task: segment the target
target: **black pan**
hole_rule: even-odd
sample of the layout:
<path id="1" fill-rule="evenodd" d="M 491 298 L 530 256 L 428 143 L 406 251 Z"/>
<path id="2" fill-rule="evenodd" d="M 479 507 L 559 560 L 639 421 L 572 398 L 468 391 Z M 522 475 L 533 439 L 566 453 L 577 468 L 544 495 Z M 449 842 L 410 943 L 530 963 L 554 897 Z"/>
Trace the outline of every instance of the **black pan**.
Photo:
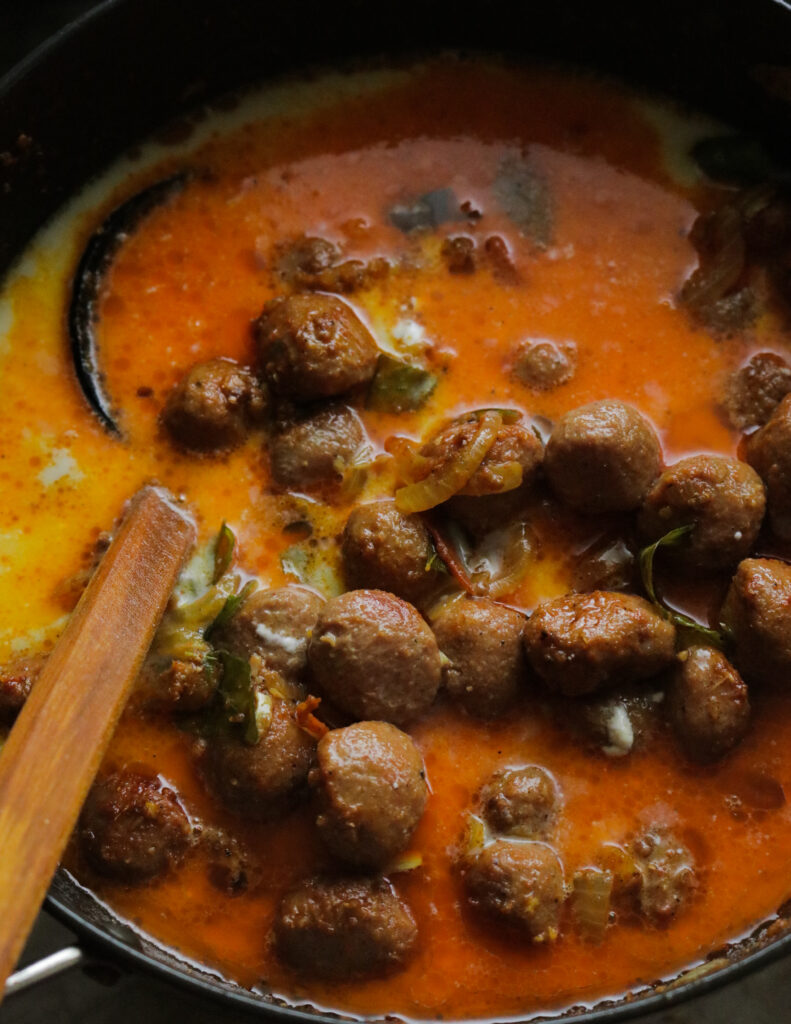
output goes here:
<path id="1" fill-rule="evenodd" d="M 569 62 L 613 73 L 645 87 L 667 93 L 760 136 L 779 161 L 791 164 L 791 106 L 765 87 L 782 81 L 776 70 L 791 68 L 791 7 L 781 0 L 694 0 L 671 0 L 658 4 L 581 0 L 489 0 L 466 16 L 458 4 L 415 0 L 376 4 L 366 0 L 304 1 L 281 4 L 263 0 L 108 0 L 64 30 L 0 81 L 0 275 L 8 267 L 34 233 L 72 194 L 122 152 L 172 118 L 230 89 L 286 73 L 391 55 L 416 54 L 444 49 L 498 51 L 519 58 Z M 282 1020 L 329 1021 L 338 1017 L 282 1005 L 264 994 L 250 993 L 180 961 L 125 927 L 63 871 L 53 883 L 47 906 L 91 947 L 235 1008 Z M 655 1011 L 735 979 L 791 950 L 791 933 L 777 925 L 715 955 L 727 965 L 681 983 L 651 988 L 631 999 L 574 1011 L 577 1020 L 614 1022 Z M 791 97 L 791 69 L 786 86 Z"/>

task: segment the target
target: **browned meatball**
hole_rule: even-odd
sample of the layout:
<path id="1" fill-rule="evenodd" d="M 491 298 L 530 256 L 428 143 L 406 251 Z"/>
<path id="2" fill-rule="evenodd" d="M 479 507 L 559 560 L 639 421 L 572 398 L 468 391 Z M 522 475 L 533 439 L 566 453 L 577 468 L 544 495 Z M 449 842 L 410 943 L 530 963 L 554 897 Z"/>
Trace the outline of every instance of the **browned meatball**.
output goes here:
<path id="1" fill-rule="evenodd" d="M 180 861 L 188 848 L 192 831 L 190 823 L 174 791 L 164 786 L 157 778 L 130 771 L 118 771 L 96 782 L 90 791 L 81 813 L 78 829 L 80 847 L 86 858 L 99 873 L 126 883 L 140 882 L 161 874 Z"/>
<path id="2" fill-rule="evenodd" d="M 4 667 L 0 667 L 0 722 L 12 722 L 22 708 L 45 661 L 44 657 L 35 655 L 30 657 L 17 660 Z"/>
<path id="3" fill-rule="evenodd" d="M 533 765 L 520 768 L 508 768 L 497 771 L 483 788 L 480 795 L 482 813 L 490 827 L 496 832 L 528 839 L 545 839 L 551 831 L 558 816 L 560 801 L 558 786 L 550 773 L 542 767 Z"/>
<path id="4" fill-rule="evenodd" d="M 265 378 L 276 393 L 303 401 L 339 395 L 370 380 L 375 372 L 378 355 L 376 343 L 367 328 L 347 304 L 334 296 L 302 293 L 275 299 L 267 303 L 254 326 L 260 365 Z"/>
<path id="5" fill-rule="evenodd" d="M 765 495 L 761 480 L 750 466 L 736 459 L 714 455 L 698 455 L 685 458 L 664 471 L 647 495 L 638 520 L 640 531 L 646 540 L 653 542 L 675 528 L 690 525 L 694 527 L 678 551 L 678 557 L 704 568 L 716 569 L 735 564 L 749 553 L 758 535 L 765 510 Z"/>
<path id="6" fill-rule="evenodd" d="M 766 486 L 767 505 L 769 520 L 776 535 L 785 540 L 791 539 L 791 395 L 786 395 L 765 425 L 748 439 L 746 447 L 747 460 L 757 472 Z"/>
<path id="7" fill-rule="evenodd" d="M 331 853 L 350 864 L 367 868 L 385 866 L 389 860 L 406 847 L 422 816 L 427 797 L 423 758 L 411 738 L 390 723 L 370 721 L 330 731 L 322 738 L 317 749 L 318 766 L 310 778 L 317 788 L 321 810 L 316 820 L 319 834 Z"/>
<path id="8" fill-rule="evenodd" d="M 262 419 L 267 407 L 265 393 L 248 369 L 228 359 L 219 358 L 193 366 L 170 393 L 162 414 L 163 424 L 174 440 L 186 448 L 204 452 L 227 451 L 243 442 L 251 426 Z"/>
<path id="9" fill-rule="evenodd" d="M 659 441 L 651 425 L 633 408 L 618 401 L 604 400 L 580 407 L 565 414 L 554 427 L 546 448 L 544 467 L 551 485 L 558 497 L 575 510 L 590 514 L 631 511 L 639 506 L 661 470 L 662 457 Z"/>
<path id="10" fill-rule="evenodd" d="M 218 676 L 211 663 L 199 662 L 177 659 L 161 664 L 158 659 L 152 659 L 144 665 L 136 682 L 132 701 L 153 711 L 168 712 L 195 712 L 204 708 L 212 701 L 217 689 Z"/>
<path id="11" fill-rule="evenodd" d="M 356 259 L 343 260 L 341 250 L 330 241 L 319 237 L 307 237 L 303 235 L 289 242 L 279 244 L 276 248 L 276 268 L 282 279 L 297 290 L 310 289 L 333 292 L 348 293 L 367 286 L 387 274 L 390 268 L 387 260 L 378 257 L 366 262 Z"/>
<path id="12" fill-rule="evenodd" d="M 533 390 L 541 391 L 552 390 L 569 381 L 573 376 L 576 368 L 577 358 L 576 346 L 573 342 L 557 343 L 550 340 L 524 341 L 516 350 L 512 371 L 515 377 L 522 383 Z"/>
<path id="13" fill-rule="evenodd" d="M 771 352 L 762 352 L 754 356 L 728 379 L 726 389 L 725 406 L 731 425 L 740 430 L 761 426 L 766 423 L 780 402 L 791 390 L 791 367 L 779 356 Z"/>
<path id="14" fill-rule="evenodd" d="M 314 879 L 301 883 L 283 896 L 273 925 L 277 953 L 292 969 L 312 977 L 335 980 L 381 975 L 401 967 L 413 952 L 417 939 L 417 927 L 408 905 L 396 893 L 386 879 Z"/>
<path id="15" fill-rule="evenodd" d="M 310 489 L 339 483 L 343 477 L 344 471 L 352 465 L 366 442 L 366 436 L 358 416 L 346 406 L 332 406 L 289 423 L 273 434 L 269 443 L 269 451 L 272 477 L 279 486 L 290 488 Z"/>
<path id="16" fill-rule="evenodd" d="M 289 684 L 297 686 L 304 681 L 307 664 L 307 647 L 309 635 L 315 626 L 320 611 L 324 604 L 324 599 L 308 588 L 296 584 L 253 592 L 225 627 L 217 631 L 212 639 L 215 645 L 247 660 L 254 655 L 260 657 L 264 668 L 276 672 Z"/>
<path id="17" fill-rule="evenodd" d="M 522 632 L 525 622 L 524 616 L 512 609 L 485 598 L 463 598 L 447 603 L 431 623 L 440 649 L 449 661 L 443 669 L 444 684 L 448 694 L 471 714 L 483 718 L 492 718 L 506 711 L 516 698 L 524 685 L 527 668 L 522 641 Z"/>
<path id="18" fill-rule="evenodd" d="M 534 483 L 543 458 L 543 446 L 539 437 L 529 428 L 520 423 L 510 423 L 501 426 L 495 439 L 477 470 L 459 493 L 465 495 L 477 497 L 500 494 L 503 490 L 503 473 L 517 466 L 520 473 L 520 483 Z M 420 450 L 421 457 L 426 460 L 426 473 L 437 471 L 458 457 L 459 452 L 469 445 L 481 427 L 478 413 L 470 413 L 454 419 L 422 446 Z"/>
<path id="19" fill-rule="evenodd" d="M 388 721 L 400 725 L 423 714 L 433 703 L 440 681 L 441 671 L 439 650 L 433 634 L 414 607 L 394 595 L 378 590 L 355 590 L 329 600 L 321 613 L 308 646 L 309 663 L 315 678 L 328 698 L 342 710 L 356 718 Z"/>
<path id="20" fill-rule="evenodd" d="M 557 854 L 551 847 L 539 842 L 513 842 L 498 840 L 485 847 L 476 854 L 466 859 L 463 868 L 463 877 L 470 905 L 524 930 L 534 942 L 554 941 L 558 936 L 560 913 L 565 897 L 563 870 Z"/>
<path id="21" fill-rule="evenodd" d="M 236 732 L 223 732 L 209 741 L 202 762 L 202 775 L 209 789 L 226 808 L 243 817 L 259 821 L 269 820 L 292 810 L 306 791 L 308 774 L 315 760 L 315 741 L 296 725 L 295 706 L 290 701 L 274 699 L 270 727 L 255 745 L 250 745 Z"/>
<path id="22" fill-rule="evenodd" d="M 687 847 L 664 826 L 659 825 L 643 831 L 632 843 L 631 852 L 641 874 L 637 894 L 639 911 L 650 921 L 657 924 L 663 924 L 675 917 L 686 905 L 698 886 L 698 881 L 694 858 Z"/>
<path id="23" fill-rule="evenodd" d="M 791 566 L 775 559 L 746 559 L 740 563 L 729 588 L 721 613 L 722 620 L 731 632 L 734 640 L 736 664 L 749 683 L 753 681 L 783 690 L 791 688 Z"/>
<path id="24" fill-rule="evenodd" d="M 647 601 L 633 595 L 601 591 L 585 594 L 569 595 L 545 602 L 536 609 L 525 627 L 524 640 L 528 658 L 533 668 L 550 688 L 568 696 L 576 696 L 654 676 L 672 662 L 674 656 L 675 628 L 657 613 Z"/>
<path id="25" fill-rule="evenodd" d="M 411 602 L 420 602 L 436 589 L 439 575 L 430 565 L 433 549 L 428 531 L 419 517 L 402 513 L 392 501 L 380 501 L 356 507 L 349 516 L 343 533 L 342 552 L 346 582 L 353 589 L 363 588 L 378 589 L 391 592 Z"/>
<path id="26" fill-rule="evenodd" d="M 736 670 L 718 650 L 704 646 L 693 646 L 684 652 L 668 695 L 668 712 L 675 731 L 688 754 L 695 760 L 704 762 L 717 760 L 739 743 L 749 727 L 750 711 L 747 687 Z"/>

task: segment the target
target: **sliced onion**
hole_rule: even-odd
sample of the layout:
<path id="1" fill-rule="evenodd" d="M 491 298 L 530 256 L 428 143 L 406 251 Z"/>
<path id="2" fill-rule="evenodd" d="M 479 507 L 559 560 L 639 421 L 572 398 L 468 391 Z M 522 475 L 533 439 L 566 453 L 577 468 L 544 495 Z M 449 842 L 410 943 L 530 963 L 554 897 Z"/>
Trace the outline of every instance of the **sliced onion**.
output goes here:
<path id="1" fill-rule="evenodd" d="M 609 919 L 613 886 L 613 877 L 610 872 L 591 867 L 582 869 L 574 876 L 573 885 L 572 903 L 574 915 L 584 937 L 590 941 L 599 942 L 603 938 Z"/>
<path id="2" fill-rule="evenodd" d="M 386 438 L 384 445 L 385 451 L 394 458 L 396 466 L 396 475 L 401 480 L 411 481 L 417 478 L 424 478 L 430 471 L 433 461 L 420 454 L 420 444 L 412 439 L 397 435 Z"/>
<path id="3" fill-rule="evenodd" d="M 423 479 L 399 488 L 395 493 L 395 501 L 398 508 L 408 514 L 426 511 L 446 501 L 461 490 L 468 482 L 481 464 L 495 440 L 502 425 L 502 419 L 499 413 L 488 411 L 482 415 L 476 432 L 469 444 L 459 451 L 456 456 Z"/>
<path id="4" fill-rule="evenodd" d="M 500 494 L 517 489 L 523 482 L 523 467 L 516 459 L 506 462 L 493 465 L 487 463 L 486 474 L 489 479 L 495 485 L 491 493 Z"/>
<path id="5" fill-rule="evenodd" d="M 532 535 L 526 522 L 518 521 L 503 529 L 493 532 L 486 540 L 485 548 L 480 547 L 474 552 L 480 566 L 490 560 L 486 549 L 495 548 L 500 555 L 500 564 L 499 571 L 495 572 L 485 568 L 473 568 L 471 579 L 475 592 L 493 598 L 498 598 L 513 591 L 525 577 L 530 566 L 534 548 Z"/>
<path id="6" fill-rule="evenodd" d="M 407 852 L 398 856 L 387 865 L 383 872 L 386 875 L 403 873 L 415 870 L 423 865 L 423 856 L 418 852 Z"/>

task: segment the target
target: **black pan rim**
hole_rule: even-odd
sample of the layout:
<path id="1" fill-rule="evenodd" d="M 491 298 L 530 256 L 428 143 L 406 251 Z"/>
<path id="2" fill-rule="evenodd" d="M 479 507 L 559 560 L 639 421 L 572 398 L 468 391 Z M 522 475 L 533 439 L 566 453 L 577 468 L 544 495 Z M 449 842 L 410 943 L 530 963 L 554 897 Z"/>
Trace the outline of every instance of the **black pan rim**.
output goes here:
<path id="1" fill-rule="evenodd" d="M 187 992 L 209 998 L 214 1002 L 261 1016 L 309 1024 L 330 1024 L 350 1017 L 328 1010 L 311 1010 L 273 1003 L 244 989 L 221 988 L 207 977 L 195 976 L 159 960 L 142 950 L 136 950 L 89 920 L 52 894 L 47 895 L 44 906 L 53 916 L 70 929 L 90 948 L 102 952 L 109 951 L 114 959 L 174 985 Z M 757 949 L 743 954 L 738 960 L 701 977 L 646 995 L 636 994 L 630 998 L 606 997 L 590 1008 L 576 1007 L 572 1010 L 543 1013 L 529 1017 L 510 1017 L 507 1021 L 520 1021 L 528 1024 L 532 1021 L 572 1020 L 587 1024 L 632 1020 L 653 1012 L 662 1011 L 713 992 L 779 960 L 791 951 L 791 931 Z M 25 77 L 46 62 L 49 57 L 85 29 L 113 11 L 128 5 L 132 0 L 100 0 L 96 5 L 66 24 L 19 61 L 0 78 L 0 103 L 14 89 L 24 84 Z M 788 12 L 789 7 L 785 0 L 770 1 Z"/>

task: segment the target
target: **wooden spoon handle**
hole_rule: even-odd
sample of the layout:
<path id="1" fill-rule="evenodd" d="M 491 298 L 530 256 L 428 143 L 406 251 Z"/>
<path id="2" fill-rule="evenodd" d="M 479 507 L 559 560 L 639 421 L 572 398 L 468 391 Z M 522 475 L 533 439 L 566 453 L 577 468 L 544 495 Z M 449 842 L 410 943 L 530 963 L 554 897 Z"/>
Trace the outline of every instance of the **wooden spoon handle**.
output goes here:
<path id="1" fill-rule="evenodd" d="M 134 680 L 147 651 L 194 535 L 194 525 L 155 488 L 145 488 L 134 497 L 125 519 L 38 678 L 0 756 L 0 998 L 7 977 L 14 968 L 72 830 Z"/>

